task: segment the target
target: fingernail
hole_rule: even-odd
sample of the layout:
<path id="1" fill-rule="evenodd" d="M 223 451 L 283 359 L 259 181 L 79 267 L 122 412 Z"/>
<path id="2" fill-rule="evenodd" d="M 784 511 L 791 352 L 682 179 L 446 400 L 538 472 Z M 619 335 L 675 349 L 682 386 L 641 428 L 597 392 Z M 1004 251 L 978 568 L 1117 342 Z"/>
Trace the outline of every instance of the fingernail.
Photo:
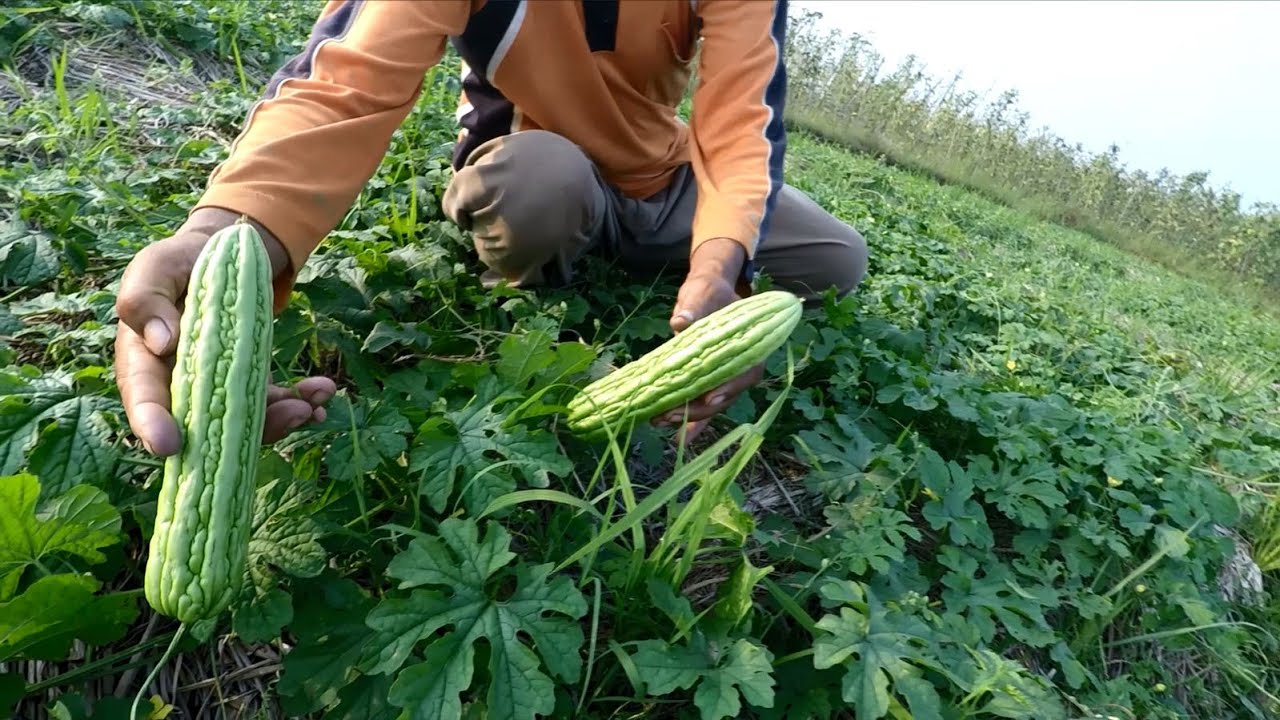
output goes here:
<path id="1" fill-rule="evenodd" d="M 318 407 L 313 410 L 312 417 L 315 423 L 323 423 L 327 417 L 327 412 L 325 408 L 321 407 Z"/>
<path id="2" fill-rule="evenodd" d="M 718 406 L 724 402 L 726 398 L 726 394 L 718 394 L 710 397 L 710 404 L 714 406 Z"/>
<path id="3" fill-rule="evenodd" d="M 168 344 L 171 338 L 171 334 L 165 323 L 159 318 L 153 318 L 144 325 L 144 339 L 148 347 L 153 353 L 160 354 Z"/>

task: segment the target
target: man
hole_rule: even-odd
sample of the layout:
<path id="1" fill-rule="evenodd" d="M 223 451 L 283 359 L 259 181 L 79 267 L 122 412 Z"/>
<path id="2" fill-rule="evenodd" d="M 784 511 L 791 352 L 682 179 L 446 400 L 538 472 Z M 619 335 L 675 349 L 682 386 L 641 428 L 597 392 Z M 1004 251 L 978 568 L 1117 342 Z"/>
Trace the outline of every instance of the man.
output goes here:
<path id="1" fill-rule="evenodd" d="M 297 270 L 342 218 L 386 153 L 390 137 L 416 103 L 425 72 L 441 59 L 450 41 L 466 63 L 454 177 L 442 201 L 447 217 L 473 233 L 486 287 L 504 280 L 520 287 L 569 280 L 574 261 L 585 252 L 602 252 L 637 270 L 670 266 L 685 274 L 670 320 L 674 333 L 745 294 L 758 267 L 783 287 L 811 299 L 833 286 L 843 295 L 856 287 L 865 271 L 864 239 L 783 181 L 786 1 L 780 0 L 330 0 L 323 9 L 305 49 L 275 74 L 188 220 L 174 235 L 143 249 L 124 271 L 118 302 L 117 376 L 130 425 L 150 453 L 176 453 L 180 437 L 169 411 L 169 370 L 164 358 L 177 348 L 178 304 L 198 251 L 210 235 L 246 214 L 263 234 L 272 263 L 277 312 L 286 304 Z M 291 389 L 270 387 L 264 440 L 271 443 L 308 421 L 320 421 L 336 386 L 327 378 L 307 378 Z M 759 366 L 683 408 L 672 408 L 658 423 L 689 422 L 689 438 L 762 375 Z M 687 84 L 695 49 L 700 52 L 691 123 L 687 128 L 674 113 Z"/>

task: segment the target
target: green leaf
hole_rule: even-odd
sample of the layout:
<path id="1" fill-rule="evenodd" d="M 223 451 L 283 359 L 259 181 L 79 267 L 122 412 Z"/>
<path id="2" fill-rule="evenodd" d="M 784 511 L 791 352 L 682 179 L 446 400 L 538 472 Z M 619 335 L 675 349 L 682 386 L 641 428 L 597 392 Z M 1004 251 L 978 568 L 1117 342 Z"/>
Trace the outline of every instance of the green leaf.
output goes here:
<path id="1" fill-rule="evenodd" d="M 15 706 L 26 695 L 26 685 L 25 678 L 17 672 L 0 672 L 0 718 L 10 718 Z"/>
<path id="2" fill-rule="evenodd" d="M 925 449 L 920 460 L 921 479 L 926 488 L 932 492 L 935 498 L 923 506 L 922 514 L 933 529 L 948 529 L 950 541 L 957 545 L 971 545 L 981 548 L 988 548 L 992 546 L 994 539 L 983 508 L 974 497 L 974 483 L 972 477 L 956 462 L 945 462 L 933 449 Z"/>
<path id="3" fill-rule="evenodd" d="M 740 547 L 745 544 L 754 530 L 754 517 L 749 513 L 743 510 L 732 497 L 726 497 L 712 509 L 708 516 L 708 539 L 714 538 L 727 540 L 735 546 Z"/>
<path id="4" fill-rule="evenodd" d="M 107 4 L 94 3 L 90 4 L 74 3 L 66 7 L 63 11 L 68 17 L 82 20 L 87 25 L 99 25 L 107 28 L 116 29 L 123 28 L 134 24 L 134 16 L 125 9 Z"/>
<path id="5" fill-rule="evenodd" d="M 581 343 L 573 342 L 555 343 L 551 330 L 544 328 L 535 328 L 525 333 L 508 335 L 498 347 L 499 359 L 495 368 L 498 377 L 505 383 L 516 388 L 525 389 L 532 380 L 534 386 L 565 381 L 570 377 L 588 369 L 595 358 L 595 354 L 591 347 Z"/>
<path id="6" fill-rule="evenodd" d="M 857 501 L 828 506 L 823 513 L 833 529 L 827 547 L 831 560 L 842 562 L 855 575 L 865 574 L 869 569 L 879 573 L 889 573 L 891 563 L 904 561 L 907 537 L 918 541 L 922 534 L 912 523 L 910 517 L 898 509 L 881 504 L 877 495 L 869 495 Z"/>
<path id="7" fill-rule="evenodd" d="M 529 380 L 554 362 L 555 356 L 551 349 L 552 338 L 549 332 L 543 329 L 536 329 L 526 333 L 508 335 L 500 344 L 498 350 L 499 357 L 496 367 L 497 376 L 512 387 L 523 387 Z"/>
<path id="8" fill-rule="evenodd" d="M 335 398 L 335 408 L 330 417 L 331 424 L 336 427 L 337 432 L 326 454 L 326 463 L 331 476 L 352 482 L 372 471 L 384 462 L 395 462 L 408 447 L 408 434 L 413 430 L 406 418 L 392 405 L 382 402 L 374 403 L 371 409 L 363 403 L 354 405 L 354 417 L 346 411 L 346 398 Z"/>
<path id="9" fill-rule="evenodd" d="M 1014 638 L 1033 647 L 1042 647 L 1053 643 L 1056 635 L 1044 615 L 1044 608 L 1056 607 L 1056 593 L 1050 588 L 1037 588 L 1035 593 L 1021 589 L 1007 565 L 989 558 L 979 559 L 954 547 L 945 547 L 939 558 L 940 564 L 951 569 L 941 580 L 946 589 L 941 595 L 949 611 L 963 616 L 968 623 L 980 631 L 985 642 L 991 642 L 997 634 L 997 623 Z"/>
<path id="10" fill-rule="evenodd" d="M 23 286 L 34 286 L 56 277 L 61 268 L 61 257 L 48 234 L 30 228 L 20 220 L 12 219 L 0 226 L 0 287 Z"/>
<path id="11" fill-rule="evenodd" d="M 483 540 L 475 521 L 451 517 L 440 524 L 438 536 L 418 537 L 388 565 L 387 574 L 399 580 L 401 589 L 418 588 L 405 597 L 384 599 L 368 616 L 368 626 L 375 632 L 360 668 L 371 674 L 393 673 L 400 668 L 420 641 L 427 640 L 422 661 L 402 669 L 390 689 L 389 702 L 408 711 L 409 717 L 422 720 L 457 719 L 462 715 L 462 693 L 472 687 L 476 642 L 487 640 L 489 686 L 482 694 L 491 717 L 529 720 L 554 710 L 554 683 L 539 665 L 544 664 L 551 675 L 571 683 L 578 679 L 583 632 L 573 620 L 587 613 L 586 601 L 567 576 L 551 579 L 551 564 L 530 567 L 519 563 L 514 569 L 514 589 L 508 598 L 496 597 L 495 580 L 516 557 L 509 549 L 511 537 L 499 524 L 489 522 Z M 524 643 L 522 635 L 532 640 L 532 647 Z"/>
<path id="12" fill-rule="evenodd" d="M 661 579 L 654 577 L 650 577 L 647 582 L 647 589 L 650 600 L 655 608 L 662 612 L 673 624 L 681 634 L 687 633 L 696 622 L 697 618 L 691 604 L 687 598 L 676 593 L 670 584 Z"/>
<path id="13" fill-rule="evenodd" d="M 290 629 L 295 638 L 295 645 L 284 657 L 282 675 L 277 686 L 285 713 L 292 717 L 306 715 L 336 702 L 342 689 L 350 683 L 352 671 L 363 653 L 372 633 L 363 620 L 374 604 L 364 590 L 350 580 L 327 576 L 301 582 L 294 589 L 295 617 Z"/>
<path id="14" fill-rule="evenodd" d="M 431 346 L 430 336 L 419 328 L 417 323 L 411 324 L 406 324 L 390 321 L 379 321 L 366 338 L 361 348 L 364 352 L 377 353 L 393 345 L 403 346 L 406 350 L 415 351 L 424 351 Z"/>
<path id="15" fill-rule="evenodd" d="M 324 716 L 324 720 L 385 720 L 396 717 L 395 709 L 388 701 L 392 679 L 390 675 L 376 675 L 372 676 L 362 675 L 338 692 L 338 705 Z"/>
<path id="16" fill-rule="evenodd" d="M 820 670 L 840 665 L 845 667 L 842 698 L 850 704 L 859 720 L 877 720 L 888 712 L 891 689 L 906 700 L 916 720 L 941 719 L 940 700 L 932 685 L 923 680 L 922 668 L 936 668 L 932 651 L 931 630 L 922 620 L 899 609 L 888 609 L 861 585 L 850 581 L 833 582 L 823 585 L 821 592 L 830 601 L 850 603 L 839 608 L 838 614 L 826 614 L 816 623 L 820 633 L 814 643 L 814 667 Z"/>
<path id="17" fill-rule="evenodd" d="M 1050 528 L 1050 514 L 1067 505 L 1067 498 L 1056 486 L 1054 468 L 1046 463 L 1020 466 L 1010 463 L 1002 465 L 998 472 L 994 470 L 992 458 L 982 457 L 975 460 L 968 469 L 968 474 L 974 478 L 977 486 L 985 491 L 985 500 L 994 504 L 1001 513 L 1027 527 L 1045 529 Z"/>
<path id="18" fill-rule="evenodd" d="M 28 472 L 39 471 L 45 495 L 53 495 L 80 484 L 100 484 L 108 480 L 119 451 L 111 444 L 109 429 L 102 417 L 102 413 L 119 407 L 115 401 L 101 396 L 78 395 L 64 373 L 36 376 L 6 371 L 0 373 L 0 475 L 15 473 L 29 460 Z"/>
<path id="19" fill-rule="evenodd" d="M 255 597 L 250 603 L 237 606 L 233 614 L 233 630 L 243 641 L 250 644 L 269 641 L 279 637 L 282 628 L 290 623 L 293 617 L 292 599 L 289 594 L 277 588 L 270 590 L 266 595 Z"/>
<path id="20" fill-rule="evenodd" d="M 717 592 L 717 600 L 712 613 L 720 632 L 729 633 L 745 618 L 752 608 L 754 591 L 758 583 L 773 570 L 772 565 L 760 568 L 753 565 L 747 555 L 743 554 L 741 561 L 729 576 L 728 580 L 721 584 Z"/>
<path id="21" fill-rule="evenodd" d="M 438 396 L 449 384 L 451 371 L 449 365 L 435 360 L 425 360 L 414 366 L 384 376 L 383 385 L 386 398 L 395 398 L 397 407 L 408 417 L 413 412 L 421 413 L 429 411 Z"/>
<path id="22" fill-rule="evenodd" d="M 22 593 L 0 605 L 0 663 L 15 658 L 58 660 L 66 658 L 73 642 L 78 639 L 91 645 L 104 644 L 119 640 L 138 613 L 137 601 L 129 593 L 96 594 L 101 584 L 91 576 L 65 573 L 41 577 Z"/>
<path id="23" fill-rule="evenodd" d="M 745 639 L 739 639 L 731 645 L 720 664 L 713 671 L 704 673 L 693 701 L 699 709 L 703 720 L 717 720 L 724 717 L 737 717 L 741 706 L 738 694 L 750 704 L 757 707 L 768 707 L 773 704 L 772 656 L 763 646 Z"/>
<path id="24" fill-rule="evenodd" d="M 855 491 L 875 451 L 875 445 L 852 418 L 838 415 L 834 424 L 825 422 L 817 424 L 814 429 L 800 431 L 794 438 L 800 456 L 810 461 L 814 468 L 811 472 L 814 485 L 827 497 L 837 500 L 844 498 Z"/>
<path id="25" fill-rule="evenodd" d="M 24 325 L 22 321 L 11 313 L 7 307 L 0 306 L 0 336 L 7 336 L 16 334 L 22 329 Z"/>
<path id="26" fill-rule="evenodd" d="M 274 587 L 276 571 L 295 577 L 314 577 L 323 571 L 329 556 L 319 541 L 323 533 L 307 507 L 302 484 L 288 478 L 269 481 L 258 487 L 255 494 L 253 525 L 249 547 L 248 571 L 253 584 L 261 595 Z"/>
<path id="27" fill-rule="evenodd" d="M 773 705 L 768 708 L 757 708 L 754 714 L 762 720 L 831 720 L 836 706 L 841 705 L 839 675 L 834 670 L 818 671 L 802 660 L 794 660 L 777 665 L 773 671 L 778 688 Z"/>
<path id="28" fill-rule="evenodd" d="M 1091 677 L 1083 664 L 1079 662 L 1070 649 L 1069 645 L 1064 641 L 1058 641 L 1051 650 L 1050 656 L 1061 668 L 1068 686 L 1073 689 L 1079 689 Z"/>
<path id="29" fill-rule="evenodd" d="M 513 396 L 499 395 L 495 378 L 487 377 L 477 388 L 475 397 L 463 408 L 445 413 L 443 422 L 429 421 L 419 434 L 410 453 L 410 470 L 421 478 L 421 491 L 436 512 L 443 512 L 461 477 L 460 497 L 469 513 L 478 514 L 496 498 L 517 489 L 513 471 L 534 487 L 548 487 L 550 474 L 563 475 L 572 471 L 573 463 L 561 453 L 554 436 L 544 430 L 530 430 L 522 426 L 504 427 L 505 416 L 496 408 Z"/>
<path id="30" fill-rule="evenodd" d="M 37 500 L 40 494 L 40 482 L 32 475 L 23 473 L 0 478 L 0 506 L 6 509 L 0 516 L 0 601 L 10 598 L 16 590 L 23 571 L 30 566 L 56 560 L 65 562 L 69 557 L 78 557 L 90 564 L 100 563 L 106 559 L 100 549 L 120 541 L 121 518 L 102 491 L 88 486 L 78 486 L 47 502 L 37 512 Z"/>
<path id="31" fill-rule="evenodd" d="M 970 704 L 979 699 L 984 701 L 972 714 L 1022 720 L 1064 720 L 1068 715 L 1052 689 L 1044 680 L 1031 674 L 1020 664 L 985 648 L 966 648 L 967 662 L 956 663 L 953 674 L 967 694 Z"/>
<path id="32" fill-rule="evenodd" d="M 46 494 L 56 493 L 81 484 L 98 485 L 108 478 L 114 468 L 118 453 L 111 444 L 111 428 L 101 413 L 91 410 L 92 405 L 100 404 L 83 397 L 82 401 L 63 405 L 58 413 L 50 413 L 45 419 L 34 449 L 29 456 L 28 470 L 42 478 L 61 478 L 60 482 L 45 489 Z"/>
<path id="33" fill-rule="evenodd" d="M 698 685 L 693 698 L 703 720 L 718 720 L 723 717 L 740 717 L 741 699 L 756 707 L 771 708 L 774 698 L 774 682 L 772 676 L 772 656 L 765 647 L 741 637 L 728 645 L 722 653 L 701 639 L 695 639 L 688 644 L 670 645 L 660 639 L 639 642 L 632 658 L 648 696 L 659 696 Z"/>

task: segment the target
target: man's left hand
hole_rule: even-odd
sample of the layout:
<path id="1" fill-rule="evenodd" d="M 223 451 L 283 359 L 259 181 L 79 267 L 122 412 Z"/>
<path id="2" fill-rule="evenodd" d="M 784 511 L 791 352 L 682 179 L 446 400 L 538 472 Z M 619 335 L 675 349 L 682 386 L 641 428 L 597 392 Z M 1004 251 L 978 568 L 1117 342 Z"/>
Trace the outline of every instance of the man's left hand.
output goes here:
<path id="1" fill-rule="evenodd" d="M 670 321 L 672 331 L 678 334 L 700 319 L 740 299 L 735 284 L 746 256 L 741 244 L 724 238 L 706 241 L 699 246 L 691 259 L 690 270 L 679 291 Z M 710 418 L 728 408 L 742 392 L 757 384 L 763 377 L 764 365 L 760 364 L 680 407 L 672 408 L 652 420 L 655 426 L 667 426 L 686 421 L 685 442 L 689 442 L 702 432 Z"/>

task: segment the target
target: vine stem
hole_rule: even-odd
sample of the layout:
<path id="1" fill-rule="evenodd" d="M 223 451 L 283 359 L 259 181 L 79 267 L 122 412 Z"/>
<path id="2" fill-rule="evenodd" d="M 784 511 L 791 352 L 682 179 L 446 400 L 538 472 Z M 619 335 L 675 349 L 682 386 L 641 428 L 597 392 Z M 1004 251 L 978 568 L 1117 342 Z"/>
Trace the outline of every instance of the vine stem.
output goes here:
<path id="1" fill-rule="evenodd" d="M 182 623 L 179 627 L 165 652 L 145 680 L 135 697 L 131 707 L 130 720 L 137 720 L 138 705 L 142 697 L 154 681 L 160 671 L 168 662 L 187 628 L 187 623 Z"/>

